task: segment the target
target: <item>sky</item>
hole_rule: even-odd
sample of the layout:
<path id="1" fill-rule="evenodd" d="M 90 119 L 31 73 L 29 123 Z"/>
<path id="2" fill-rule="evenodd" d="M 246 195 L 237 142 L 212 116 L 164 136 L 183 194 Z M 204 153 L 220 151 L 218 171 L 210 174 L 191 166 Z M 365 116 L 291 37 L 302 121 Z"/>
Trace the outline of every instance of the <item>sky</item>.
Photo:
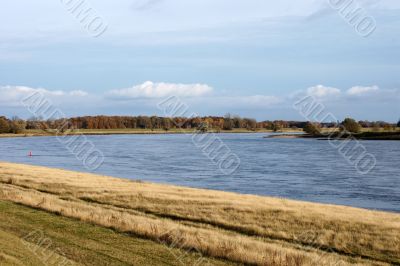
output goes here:
<path id="1" fill-rule="evenodd" d="M 165 115 L 158 104 L 170 96 L 178 97 L 194 113 L 201 115 L 224 115 L 228 113 L 263 120 L 306 120 L 292 105 L 301 97 L 312 96 L 338 118 L 353 117 L 360 120 L 383 120 L 395 122 L 400 118 L 400 2 L 396 0 L 283 0 L 279 1 L 263 0 L 118 0 L 46 0 L 38 1 L 18 0 L 3 0 L 0 15 L 0 115 L 30 117 L 34 115 L 22 103 L 23 99 L 39 91 L 67 116 L 98 115 Z"/>

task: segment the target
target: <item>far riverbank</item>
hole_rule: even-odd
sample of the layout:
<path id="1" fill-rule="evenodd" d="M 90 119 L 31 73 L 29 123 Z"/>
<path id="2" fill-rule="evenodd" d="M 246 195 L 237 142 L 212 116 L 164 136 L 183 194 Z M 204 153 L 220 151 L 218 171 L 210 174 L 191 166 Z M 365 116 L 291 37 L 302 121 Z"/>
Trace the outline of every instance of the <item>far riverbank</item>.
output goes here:
<path id="1" fill-rule="evenodd" d="M 164 130 L 156 129 L 152 130 L 146 129 L 106 129 L 98 130 L 78 129 L 62 133 L 62 135 L 93 135 L 91 136 L 100 135 L 155 135 L 160 134 L 164 135 L 169 134 L 193 134 L 199 131 L 196 129 L 176 129 Z M 0 138 L 27 137 L 57 136 L 57 130 L 26 130 L 25 132 L 17 134 L 0 134 Z M 257 129 L 253 130 L 245 129 L 234 129 L 232 130 L 209 130 L 208 133 L 213 133 L 217 134 L 222 133 L 227 133 L 231 134 L 240 133 L 274 133 L 274 131 L 265 129 Z M 300 129 L 284 129 L 277 133 L 298 133 L 303 131 Z"/>
<path id="2" fill-rule="evenodd" d="M 400 140 L 400 131 L 395 132 L 365 132 L 353 134 L 348 133 L 344 134 L 338 132 L 322 134 L 317 135 L 303 134 L 287 134 L 275 135 L 265 136 L 265 138 L 276 138 L 287 139 L 304 138 L 308 138 L 324 140 L 335 139 L 347 139 L 350 137 L 360 140 Z"/>

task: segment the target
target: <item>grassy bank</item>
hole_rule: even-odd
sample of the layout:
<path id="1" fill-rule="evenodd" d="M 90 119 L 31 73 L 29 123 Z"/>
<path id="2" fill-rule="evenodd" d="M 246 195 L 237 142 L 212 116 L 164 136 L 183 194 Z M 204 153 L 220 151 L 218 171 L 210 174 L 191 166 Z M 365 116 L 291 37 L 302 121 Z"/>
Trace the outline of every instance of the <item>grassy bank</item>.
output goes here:
<path id="1" fill-rule="evenodd" d="M 343 134 L 338 131 L 330 132 L 326 131 L 321 133 L 317 135 L 303 134 L 286 134 L 270 136 L 266 136 L 266 138 L 303 138 L 326 139 L 330 138 L 333 139 L 346 139 L 350 137 L 355 139 L 364 140 L 400 140 L 400 130 L 398 131 L 381 131 L 377 132 L 371 131 L 366 131 L 359 133 Z"/>
<path id="2" fill-rule="evenodd" d="M 350 135 L 357 139 L 364 140 L 400 140 L 400 131 L 379 132 L 367 131 L 368 132 L 363 132 Z M 350 134 L 343 134 L 345 135 L 338 134 L 331 137 L 335 138 L 339 136 L 343 138 L 348 138 Z"/>
<path id="3" fill-rule="evenodd" d="M 337 265 L 379 265 L 400 264 L 400 215 L 346 207 L 300 202 L 281 199 L 153 184 L 75 172 L 6 163 L 0 163 L 0 200 L 16 203 L 114 230 L 118 232 L 141 238 L 176 246 L 182 249 L 196 250 L 208 259 L 220 259 L 234 263 L 253 265 L 331 265 L 341 262 Z M 59 230 L 60 238 L 64 230 Z M 66 234 L 65 239 L 71 238 Z"/>
<path id="4" fill-rule="evenodd" d="M 193 265 L 200 260 L 200 255 L 192 252 L 185 253 L 175 248 L 167 247 L 162 244 L 125 234 L 118 233 L 112 230 L 56 215 L 4 201 L 0 201 L 0 265 L 44 265 L 60 265 L 65 261 L 67 265 L 178 265 Z M 234 265 L 227 262 L 209 259 L 213 265 Z"/>

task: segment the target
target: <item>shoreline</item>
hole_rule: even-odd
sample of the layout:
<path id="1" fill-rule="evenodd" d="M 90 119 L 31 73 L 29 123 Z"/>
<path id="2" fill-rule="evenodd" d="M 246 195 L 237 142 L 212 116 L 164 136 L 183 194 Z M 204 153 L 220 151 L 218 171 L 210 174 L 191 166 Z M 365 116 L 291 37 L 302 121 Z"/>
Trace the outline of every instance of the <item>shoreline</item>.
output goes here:
<path id="1" fill-rule="evenodd" d="M 278 135 L 266 136 L 263 138 L 291 139 L 295 139 L 299 138 L 304 139 L 331 140 L 329 139 L 340 140 L 346 140 L 350 138 L 357 140 L 373 140 L 396 141 L 400 141 L 400 131 L 397 132 L 366 132 L 354 134 L 346 134 L 342 136 L 338 136 L 341 133 L 335 132 L 330 138 L 328 134 L 315 135 L 303 134 L 286 134 Z"/>
<path id="2" fill-rule="evenodd" d="M 193 134 L 197 133 L 197 130 L 172 130 L 168 131 L 162 130 L 102 130 L 75 130 L 77 131 L 64 133 L 59 135 L 76 136 L 74 135 L 96 136 L 119 135 L 168 135 Z M 302 131 L 290 130 L 279 132 L 275 132 L 271 130 L 253 130 L 237 129 L 235 130 L 227 130 L 215 131 L 211 130 L 205 133 L 220 134 L 245 134 L 278 133 L 296 133 Z M 52 132 L 38 131 L 32 132 L 29 131 L 25 133 L 15 134 L 0 134 L 0 138 L 11 138 L 34 137 L 55 137 L 58 135 Z"/>
<path id="3" fill-rule="evenodd" d="M 291 265 L 298 260 L 307 265 L 322 256 L 330 263 L 339 260 L 344 261 L 343 265 L 350 265 L 355 262 L 365 265 L 388 264 L 400 264 L 400 242 L 397 237 L 400 230 L 400 214 L 328 204 L 305 202 L 286 199 L 176 186 L 152 183 L 37 166 L 0 162 L 0 200 L 8 201 L 44 211 L 113 229 L 119 232 L 133 234 L 150 240 L 165 239 L 173 243 L 179 237 L 185 236 L 186 248 L 195 249 L 207 257 L 222 259 L 236 263 L 263 265 L 277 255 Z M 221 246 L 229 245 L 229 250 L 220 250 Z M 177 234 L 170 232 L 175 228 L 179 228 Z M 332 242 L 332 236 L 338 240 Z M 169 238 L 164 238 L 167 231 Z M 199 242 L 194 239 L 206 240 Z"/>
<path id="4" fill-rule="evenodd" d="M 331 203 L 329 202 L 323 202 L 308 200 L 301 200 L 293 198 L 274 196 L 270 195 L 256 194 L 245 193 L 235 192 L 227 190 L 217 189 L 212 189 L 201 187 L 182 185 L 173 184 L 165 182 L 160 182 L 150 181 L 139 179 L 132 179 L 124 177 L 112 176 L 100 174 L 94 174 L 89 172 L 77 171 L 68 169 L 43 166 L 33 164 L 25 163 L 19 163 L 4 161 L 0 161 L 0 170 L 2 165 L 2 164 L 6 164 L 17 165 L 35 168 L 40 168 L 64 172 L 76 173 L 82 175 L 92 175 L 96 176 L 109 178 L 122 181 L 129 182 L 145 184 L 150 185 L 160 186 L 164 186 L 169 188 L 173 188 L 177 190 L 185 189 L 192 190 L 197 190 L 209 193 L 225 193 L 240 196 L 256 197 L 264 199 L 269 199 L 286 201 L 294 203 L 307 204 L 325 206 L 349 208 L 351 209 L 367 211 L 390 214 L 396 214 L 400 215 L 400 211 L 388 209 L 371 208 L 348 205 Z M 1 173 L 0 171 L 0 186 L 1 184 Z"/>

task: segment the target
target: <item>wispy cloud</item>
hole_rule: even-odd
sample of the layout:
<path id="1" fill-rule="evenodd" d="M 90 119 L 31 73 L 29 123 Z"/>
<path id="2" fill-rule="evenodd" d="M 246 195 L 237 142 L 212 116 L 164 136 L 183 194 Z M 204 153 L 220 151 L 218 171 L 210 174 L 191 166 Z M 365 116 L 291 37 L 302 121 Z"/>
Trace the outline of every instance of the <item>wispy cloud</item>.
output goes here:
<path id="1" fill-rule="evenodd" d="M 53 99 L 61 99 L 64 101 L 75 99 L 78 97 L 84 97 L 88 95 L 88 93 L 84 91 L 80 90 L 65 91 L 59 90 L 49 90 L 42 88 L 34 88 L 23 86 L 0 86 L 0 104 L 3 106 L 20 106 L 23 99 L 34 93 L 42 93 L 46 97 Z"/>
<path id="2" fill-rule="evenodd" d="M 309 95 L 317 98 L 324 101 L 329 101 L 334 102 L 349 100 L 354 100 L 358 98 L 362 99 L 364 101 L 376 101 L 376 104 L 385 99 L 395 99 L 399 98 L 400 94 L 400 89 L 382 89 L 375 85 L 367 86 L 363 86 L 359 85 L 351 87 L 347 89 L 342 89 L 321 85 L 317 85 L 306 89 L 298 91 L 288 98 L 294 98 L 303 97 Z"/>
<path id="3" fill-rule="evenodd" d="M 347 90 L 347 94 L 350 95 L 363 95 L 368 94 L 374 92 L 378 92 L 380 90 L 378 86 L 366 86 L 368 87 L 362 86 L 356 86 Z"/>

